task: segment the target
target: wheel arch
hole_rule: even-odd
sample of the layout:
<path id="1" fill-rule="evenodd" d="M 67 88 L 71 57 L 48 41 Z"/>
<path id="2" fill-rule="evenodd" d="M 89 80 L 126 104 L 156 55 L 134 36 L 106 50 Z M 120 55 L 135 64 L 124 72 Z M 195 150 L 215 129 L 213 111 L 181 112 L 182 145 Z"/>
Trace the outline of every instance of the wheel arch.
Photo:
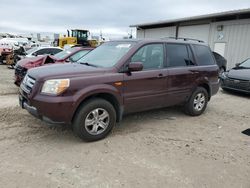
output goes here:
<path id="1" fill-rule="evenodd" d="M 100 98 L 105 100 L 111 103 L 113 106 L 116 112 L 116 121 L 119 122 L 122 118 L 123 111 L 122 98 L 118 94 L 113 91 L 107 90 L 106 91 L 100 90 L 95 90 L 97 91 L 92 91 L 87 94 L 86 94 L 77 101 L 77 104 L 71 119 L 71 121 L 72 123 L 76 114 L 79 110 L 82 105 L 84 105 L 84 103 L 92 99 L 96 98 Z"/>
<path id="2" fill-rule="evenodd" d="M 200 84 L 196 87 L 201 87 L 205 89 L 206 89 L 206 90 L 208 94 L 208 101 L 210 101 L 211 95 L 211 89 L 209 85 L 210 84 L 204 83 Z"/>

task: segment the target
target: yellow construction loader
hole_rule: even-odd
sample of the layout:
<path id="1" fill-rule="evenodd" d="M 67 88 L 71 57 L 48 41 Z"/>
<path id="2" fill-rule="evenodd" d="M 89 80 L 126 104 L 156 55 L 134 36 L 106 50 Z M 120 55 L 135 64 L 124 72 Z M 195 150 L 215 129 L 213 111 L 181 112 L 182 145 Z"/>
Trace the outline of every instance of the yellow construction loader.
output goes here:
<path id="1" fill-rule="evenodd" d="M 93 47 L 97 47 L 98 43 L 98 41 L 96 40 L 88 40 L 90 33 L 88 30 L 74 29 L 75 30 L 71 30 L 71 34 L 69 30 L 67 30 L 68 34 L 68 36 L 59 37 L 58 42 L 58 46 L 62 48 L 66 45 L 79 46 Z"/>

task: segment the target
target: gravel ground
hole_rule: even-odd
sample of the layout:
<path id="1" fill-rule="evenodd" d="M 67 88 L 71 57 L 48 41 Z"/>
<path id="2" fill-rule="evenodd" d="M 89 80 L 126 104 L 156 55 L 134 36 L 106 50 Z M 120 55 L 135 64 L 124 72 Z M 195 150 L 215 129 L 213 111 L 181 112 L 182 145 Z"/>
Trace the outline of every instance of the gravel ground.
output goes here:
<path id="1" fill-rule="evenodd" d="M 86 143 L 75 137 L 68 126 L 52 126 L 34 118 L 18 106 L 17 93 L 18 89 L 13 83 L 13 71 L 2 65 L 0 69 L 0 171 L 0 187 L 76 187 L 167 187 L 228 188 L 232 187 L 239 188 L 250 188 L 250 137 L 240 132 L 250 128 L 250 97 L 221 91 L 211 100 L 205 113 L 199 117 L 190 117 L 183 114 L 180 108 L 175 107 L 134 114 L 126 117 L 119 125 L 115 127 L 110 136 L 103 140 L 91 143 Z"/>

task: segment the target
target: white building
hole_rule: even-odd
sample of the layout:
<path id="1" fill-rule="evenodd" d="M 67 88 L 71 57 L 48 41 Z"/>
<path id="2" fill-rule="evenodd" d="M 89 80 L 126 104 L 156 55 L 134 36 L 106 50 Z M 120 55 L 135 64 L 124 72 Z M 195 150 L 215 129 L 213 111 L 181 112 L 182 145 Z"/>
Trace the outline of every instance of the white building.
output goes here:
<path id="1" fill-rule="evenodd" d="M 250 8 L 248 9 L 244 9 L 225 12 L 185 18 L 172 20 L 161 21 L 157 22 L 133 25 L 130 27 L 136 27 L 137 33 L 137 38 L 163 38 L 165 37 L 190 38 L 202 40 L 208 43 L 213 51 L 217 52 L 224 56 L 228 61 L 228 68 L 232 67 L 236 64 L 250 57 Z"/>

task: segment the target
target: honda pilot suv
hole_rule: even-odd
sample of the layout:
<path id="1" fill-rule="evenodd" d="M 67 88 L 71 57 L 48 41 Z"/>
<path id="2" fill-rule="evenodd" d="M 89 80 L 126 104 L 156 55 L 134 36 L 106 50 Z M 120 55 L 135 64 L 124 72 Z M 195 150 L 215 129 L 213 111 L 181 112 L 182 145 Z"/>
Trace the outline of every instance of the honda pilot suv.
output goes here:
<path id="1" fill-rule="evenodd" d="M 192 116 L 197 116 L 203 113 L 212 95 L 216 94 L 219 88 L 219 82 L 218 75 L 219 69 L 210 48 L 204 43 L 187 40 L 180 40 L 168 39 L 166 40 L 127 40 L 106 42 L 83 57 L 76 63 L 72 63 L 35 68 L 28 71 L 20 87 L 20 93 L 19 97 L 20 105 L 34 116 L 50 123 L 63 123 L 72 125 L 74 133 L 86 141 L 93 141 L 101 139 L 108 135 L 108 134 L 116 123 L 122 120 L 124 114 L 177 105 L 182 105 L 186 113 Z"/>

